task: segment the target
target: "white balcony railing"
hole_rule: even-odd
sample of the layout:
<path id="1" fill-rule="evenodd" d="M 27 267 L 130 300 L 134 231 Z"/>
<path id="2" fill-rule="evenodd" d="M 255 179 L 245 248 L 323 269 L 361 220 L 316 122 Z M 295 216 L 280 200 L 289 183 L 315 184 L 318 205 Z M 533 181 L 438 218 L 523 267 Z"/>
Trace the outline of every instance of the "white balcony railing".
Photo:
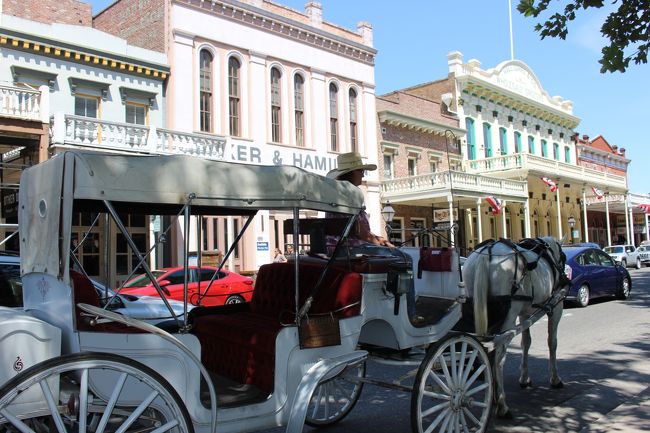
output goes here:
<path id="1" fill-rule="evenodd" d="M 588 184 L 599 185 L 603 185 L 625 189 L 627 188 L 627 180 L 625 176 L 618 175 L 558 161 L 527 153 L 498 156 L 483 159 L 467 161 L 467 168 L 468 172 L 479 173 L 493 173 L 511 170 L 522 170 L 548 177 L 560 177 L 564 180 L 570 180 L 584 182 Z"/>
<path id="2" fill-rule="evenodd" d="M 226 141 L 223 137 L 176 131 L 166 129 L 126 123 L 108 121 L 85 117 L 56 113 L 51 120 L 53 146 L 64 145 L 68 147 L 82 147 L 116 151 L 158 154 L 182 154 L 196 156 L 209 159 L 223 159 Z"/>
<path id="3" fill-rule="evenodd" d="M 41 92 L 36 90 L 31 90 L 5 85 L 0 85 L 0 117 L 8 117 L 26 120 L 41 121 Z"/>
<path id="4" fill-rule="evenodd" d="M 476 193 L 488 195 L 506 196 L 524 199 L 528 196 L 527 182 L 496 178 L 469 173 L 450 171 L 433 173 L 381 181 L 382 195 L 392 200 L 399 197 L 413 199 L 421 199 L 432 198 L 437 194 L 447 193 L 452 189 L 458 193 L 466 192 L 472 194 Z"/>

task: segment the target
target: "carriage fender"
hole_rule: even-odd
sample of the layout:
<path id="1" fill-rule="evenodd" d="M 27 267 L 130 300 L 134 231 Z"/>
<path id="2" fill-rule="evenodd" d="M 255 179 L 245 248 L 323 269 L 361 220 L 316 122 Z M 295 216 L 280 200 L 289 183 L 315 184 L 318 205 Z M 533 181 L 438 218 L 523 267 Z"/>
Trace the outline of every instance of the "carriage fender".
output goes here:
<path id="1" fill-rule="evenodd" d="M 309 403 L 314 391 L 320 383 L 335 376 L 343 370 L 346 366 L 364 361 L 368 355 L 368 351 L 359 350 L 332 358 L 323 359 L 310 368 L 303 377 L 296 391 L 293 401 L 286 430 L 286 433 L 298 433 L 302 432 Z"/>

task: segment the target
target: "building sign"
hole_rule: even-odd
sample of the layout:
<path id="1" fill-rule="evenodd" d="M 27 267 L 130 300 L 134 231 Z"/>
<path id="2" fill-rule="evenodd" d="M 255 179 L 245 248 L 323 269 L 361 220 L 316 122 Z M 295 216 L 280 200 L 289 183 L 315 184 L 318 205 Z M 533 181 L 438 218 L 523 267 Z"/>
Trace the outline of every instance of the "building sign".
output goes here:
<path id="1" fill-rule="evenodd" d="M 314 173 L 324 174 L 337 167 L 335 155 L 319 155 L 314 151 L 276 146 L 265 146 L 261 147 L 242 141 L 232 141 L 225 144 L 224 151 L 222 152 L 224 161 L 261 165 L 292 165 Z"/>
<path id="2" fill-rule="evenodd" d="M 0 197 L 2 201 L 2 215 L 6 220 L 13 219 L 17 219 L 18 213 L 18 197 L 19 191 L 15 189 L 8 190 L 2 189 Z"/>
<path id="3" fill-rule="evenodd" d="M 447 229 L 451 226 L 449 208 L 445 208 L 443 209 L 433 209 L 433 229 Z M 454 222 L 458 221 L 458 209 L 454 207 L 453 212 L 453 216 Z"/>
<path id="4" fill-rule="evenodd" d="M 257 244 L 257 251 L 269 251 L 269 244 L 268 242 L 258 241 Z"/>

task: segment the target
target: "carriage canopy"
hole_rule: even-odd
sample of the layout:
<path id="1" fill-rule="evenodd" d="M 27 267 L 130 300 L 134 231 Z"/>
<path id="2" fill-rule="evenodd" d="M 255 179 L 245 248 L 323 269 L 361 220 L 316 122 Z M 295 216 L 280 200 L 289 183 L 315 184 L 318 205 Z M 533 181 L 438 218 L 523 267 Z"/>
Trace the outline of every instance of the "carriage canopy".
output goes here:
<path id="1" fill-rule="evenodd" d="M 291 166 L 258 166 L 216 161 L 181 155 L 165 156 L 140 156 L 70 151 L 58 155 L 47 161 L 25 170 L 20 180 L 19 209 L 22 273 L 41 272 L 61 277 L 62 254 L 68 254 L 73 211 L 84 210 L 104 211 L 103 201 L 111 201 L 119 210 L 155 215 L 175 214 L 186 204 L 191 195 L 193 213 L 209 215 L 225 214 L 240 215 L 250 214 L 263 209 L 290 209 L 299 208 L 356 215 L 363 207 L 363 195 L 359 189 L 351 184 L 334 180 Z"/>

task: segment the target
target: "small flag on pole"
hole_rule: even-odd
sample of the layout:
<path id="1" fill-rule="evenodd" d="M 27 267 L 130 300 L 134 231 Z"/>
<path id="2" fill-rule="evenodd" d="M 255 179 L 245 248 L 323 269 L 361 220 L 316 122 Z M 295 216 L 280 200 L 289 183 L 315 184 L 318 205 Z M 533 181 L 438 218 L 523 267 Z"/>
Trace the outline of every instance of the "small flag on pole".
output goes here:
<path id="1" fill-rule="evenodd" d="M 494 215 L 498 215 L 503 207 L 503 200 L 493 196 L 489 196 L 485 198 L 485 199 L 491 207 L 492 209 L 492 214 Z"/>
<path id="2" fill-rule="evenodd" d="M 646 214 L 650 213 L 650 204 L 639 204 L 638 207 L 642 209 Z"/>
<path id="3" fill-rule="evenodd" d="M 601 200 L 603 199 L 604 195 L 603 191 L 597 188 L 592 186 L 592 188 L 591 188 L 593 192 L 599 200 Z"/>
<path id="4" fill-rule="evenodd" d="M 541 177 L 541 179 L 544 183 L 550 187 L 551 192 L 555 192 L 557 189 L 557 184 L 551 179 L 547 177 Z"/>

